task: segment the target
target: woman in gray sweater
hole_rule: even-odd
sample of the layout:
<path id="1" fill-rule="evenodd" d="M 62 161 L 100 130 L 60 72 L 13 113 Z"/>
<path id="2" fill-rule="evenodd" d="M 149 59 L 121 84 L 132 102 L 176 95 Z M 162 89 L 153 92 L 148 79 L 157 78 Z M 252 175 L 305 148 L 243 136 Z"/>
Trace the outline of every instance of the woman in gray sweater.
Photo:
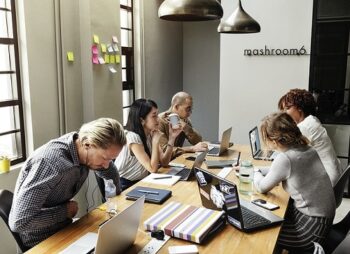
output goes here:
<path id="1" fill-rule="evenodd" d="M 254 183 L 258 192 L 265 193 L 281 182 L 284 189 L 289 193 L 291 200 L 287 209 L 284 222 L 277 243 L 277 247 L 298 252 L 309 251 L 314 248 L 313 241 L 322 244 L 332 224 L 335 212 L 335 201 L 334 194 L 331 182 L 323 165 L 316 151 L 308 145 L 308 141 L 301 133 L 293 119 L 286 113 L 274 113 L 264 119 L 260 130 L 266 145 L 280 152 L 273 162 L 267 175 L 263 176 L 259 171 L 254 176 Z"/>

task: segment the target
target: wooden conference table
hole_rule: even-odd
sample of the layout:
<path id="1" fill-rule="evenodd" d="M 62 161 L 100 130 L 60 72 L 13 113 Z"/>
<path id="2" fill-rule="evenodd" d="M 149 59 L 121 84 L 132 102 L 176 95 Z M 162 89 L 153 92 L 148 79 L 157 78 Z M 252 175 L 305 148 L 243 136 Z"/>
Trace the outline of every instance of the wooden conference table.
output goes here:
<path id="1" fill-rule="evenodd" d="M 244 233 L 227 224 L 225 228 L 204 244 L 198 245 L 199 253 L 272 253 L 281 227 L 277 226 L 251 233 Z M 88 232 L 97 232 L 99 224 L 109 218 L 106 212 L 97 208 L 93 210 L 74 223 L 60 231 L 31 249 L 27 253 L 56 253 L 64 249 L 80 237 Z M 149 233 L 144 230 L 143 226 L 143 222 L 171 201 L 176 201 L 197 206 L 201 205 L 200 198 L 196 181 L 180 181 L 173 186 L 155 185 L 151 187 L 167 189 L 172 190 L 172 197 L 166 201 L 163 205 L 145 203 L 141 221 L 135 243 L 126 253 L 137 253 L 149 242 L 150 238 Z M 259 194 L 255 194 L 251 196 L 240 195 L 240 198 L 251 200 L 260 197 L 281 207 L 273 212 L 279 216 L 284 217 L 289 198 L 289 195 L 282 189 L 281 184 L 265 195 Z M 206 159 L 225 159 L 236 158 L 240 150 L 242 159 L 248 159 L 252 160 L 255 166 L 267 166 L 270 162 L 253 160 L 250 151 L 250 147 L 246 145 L 233 145 L 225 156 L 219 158 L 211 157 Z M 134 201 L 126 200 L 125 194 L 135 187 L 131 187 L 115 198 L 118 205 L 118 211 L 122 211 Z M 158 253 L 168 253 L 168 246 L 193 244 L 183 240 L 171 238 L 162 248 Z M 190 154 L 185 154 L 173 161 L 191 166 L 193 162 L 184 159 Z M 226 178 L 237 183 L 238 179 L 232 170 Z M 139 182 L 136 186 L 145 186 L 150 187 L 150 184 Z M 169 168 L 161 168 L 159 172 L 167 172 Z M 218 173 L 221 169 L 211 169 L 211 172 Z M 204 162 L 202 168 L 207 168 Z"/>

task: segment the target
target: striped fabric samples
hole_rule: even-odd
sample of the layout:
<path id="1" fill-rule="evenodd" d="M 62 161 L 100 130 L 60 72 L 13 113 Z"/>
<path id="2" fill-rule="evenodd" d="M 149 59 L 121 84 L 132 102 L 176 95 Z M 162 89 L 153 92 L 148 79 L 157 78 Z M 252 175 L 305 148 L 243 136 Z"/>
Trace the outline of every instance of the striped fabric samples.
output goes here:
<path id="1" fill-rule="evenodd" d="M 171 202 L 144 222 L 145 229 L 149 231 L 160 230 L 164 230 L 164 234 L 171 236 L 198 243 L 201 243 L 206 236 L 215 229 L 218 224 L 222 225 L 225 219 L 223 211 L 217 211 L 201 207 L 197 207 L 176 202 Z"/>

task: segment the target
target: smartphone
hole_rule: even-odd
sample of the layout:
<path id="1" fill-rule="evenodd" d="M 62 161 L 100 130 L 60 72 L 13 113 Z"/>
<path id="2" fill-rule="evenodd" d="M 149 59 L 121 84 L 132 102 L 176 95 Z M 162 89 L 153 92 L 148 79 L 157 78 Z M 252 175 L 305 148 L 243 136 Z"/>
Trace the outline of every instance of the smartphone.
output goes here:
<path id="1" fill-rule="evenodd" d="M 256 205 L 269 210 L 275 210 L 279 208 L 279 206 L 268 202 L 266 200 L 260 199 L 254 199 L 256 200 L 252 200 L 251 202 Z"/>
<path id="2" fill-rule="evenodd" d="M 185 158 L 187 159 L 185 160 L 195 161 L 196 157 L 194 156 L 189 156 Z"/>

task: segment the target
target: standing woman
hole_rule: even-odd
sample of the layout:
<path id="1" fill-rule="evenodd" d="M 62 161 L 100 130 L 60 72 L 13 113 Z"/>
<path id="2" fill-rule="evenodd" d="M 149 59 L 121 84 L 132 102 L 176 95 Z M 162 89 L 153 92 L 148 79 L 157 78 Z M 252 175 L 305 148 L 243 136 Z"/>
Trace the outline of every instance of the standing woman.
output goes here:
<path id="1" fill-rule="evenodd" d="M 296 123 L 303 135 L 310 141 L 310 145 L 316 150 L 331 180 L 333 186 L 336 184 L 343 171 L 343 170 L 337 157 L 331 141 L 326 130 L 322 125 L 317 117 L 314 116 L 316 112 L 316 103 L 312 94 L 308 91 L 304 89 L 291 89 L 290 91 L 280 98 L 278 105 L 279 109 L 289 114 Z"/>
<path id="2" fill-rule="evenodd" d="M 175 138 L 181 133 L 182 129 L 180 128 L 175 130 L 169 124 L 169 138 L 165 151 L 162 150 L 159 144 L 160 137 L 164 134 L 158 130 L 159 125 L 157 104 L 153 101 L 148 99 L 139 99 L 134 101 L 130 108 L 126 129 L 127 146 L 125 145 L 115 162 L 121 178 L 121 184 L 123 190 L 129 187 L 145 177 L 150 173 L 148 172 L 154 173 L 158 171 L 159 165 L 163 166 L 167 166 L 171 159 Z"/>
<path id="3" fill-rule="evenodd" d="M 314 246 L 313 241 L 322 244 L 332 224 L 335 212 L 335 201 L 334 194 L 331 182 L 316 150 L 308 145 L 308 141 L 301 133 L 293 119 L 286 113 L 274 113 L 264 119 L 260 129 L 265 143 L 272 148 L 280 152 L 273 162 L 267 175 L 263 176 L 260 172 L 256 172 L 254 176 L 254 183 L 258 192 L 265 193 L 272 189 L 281 182 L 284 189 L 289 193 L 291 200 L 287 209 L 284 222 L 277 242 L 277 246 L 286 250 L 300 252 L 313 250 Z"/>

